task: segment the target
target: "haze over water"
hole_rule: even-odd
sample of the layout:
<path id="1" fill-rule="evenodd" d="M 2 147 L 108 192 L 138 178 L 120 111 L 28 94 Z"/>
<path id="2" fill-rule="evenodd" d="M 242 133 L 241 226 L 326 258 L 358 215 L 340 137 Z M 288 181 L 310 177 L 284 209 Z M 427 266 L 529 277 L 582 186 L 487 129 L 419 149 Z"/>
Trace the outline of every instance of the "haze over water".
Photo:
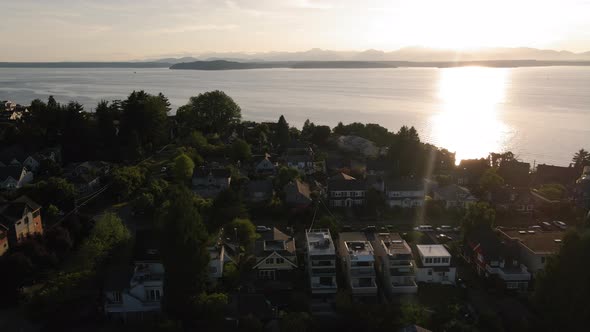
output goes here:
<path id="1" fill-rule="evenodd" d="M 145 90 L 151 93 L 163 92 L 170 100 L 174 108 L 186 103 L 189 97 L 205 91 L 217 89 L 225 91 L 242 107 L 243 120 L 274 121 L 283 113 L 289 123 L 300 128 L 307 117 L 315 123 L 334 126 L 340 121 L 346 124 L 352 122 L 377 123 L 395 132 L 403 125 L 416 126 L 423 140 L 456 152 L 458 159 L 484 157 L 490 152 L 512 151 L 521 159 L 528 162 L 568 165 L 573 153 L 581 148 L 590 149 L 590 67 L 483 68 L 465 67 L 461 68 L 336 69 L 204 71 L 157 69 L 44 69 L 0 68 L 0 100 L 8 99 L 25 104 L 36 98 L 45 99 L 51 94 L 60 102 L 76 100 L 84 104 L 87 111 L 93 109 L 99 100 L 123 99 L 133 90 Z"/>

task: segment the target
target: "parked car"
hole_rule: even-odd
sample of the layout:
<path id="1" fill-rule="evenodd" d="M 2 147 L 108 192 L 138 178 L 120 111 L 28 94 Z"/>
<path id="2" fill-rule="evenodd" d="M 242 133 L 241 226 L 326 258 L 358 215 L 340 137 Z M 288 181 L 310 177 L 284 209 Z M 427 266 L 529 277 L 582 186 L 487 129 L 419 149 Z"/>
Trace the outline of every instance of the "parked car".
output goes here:
<path id="1" fill-rule="evenodd" d="M 266 232 L 271 230 L 271 228 L 264 226 L 256 226 L 256 232 Z"/>
<path id="2" fill-rule="evenodd" d="M 430 225 L 419 225 L 414 228 L 415 231 L 421 231 L 425 232 L 432 231 L 435 229 Z"/>
<path id="3" fill-rule="evenodd" d="M 565 229 L 567 228 L 567 224 L 561 221 L 553 221 L 553 224 L 557 227 L 561 229 Z"/>
<path id="4" fill-rule="evenodd" d="M 364 233 L 365 232 L 375 232 L 377 231 L 377 227 L 373 225 L 370 225 L 363 228 Z"/>

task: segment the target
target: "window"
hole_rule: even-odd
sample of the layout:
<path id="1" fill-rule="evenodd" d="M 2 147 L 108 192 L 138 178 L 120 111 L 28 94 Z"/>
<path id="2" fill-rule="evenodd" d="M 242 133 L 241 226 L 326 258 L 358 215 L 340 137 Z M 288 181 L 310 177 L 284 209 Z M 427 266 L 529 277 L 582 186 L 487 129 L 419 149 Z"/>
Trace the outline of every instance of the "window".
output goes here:
<path id="1" fill-rule="evenodd" d="M 284 263 L 284 259 L 282 258 L 276 258 L 276 259 L 275 263 L 278 264 L 282 264 Z"/>
<path id="2" fill-rule="evenodd" d="M 122 301 L 122 296 L 120 292 L 113 292 L 113 302 L 116 303 L 121 303 Z"/>
<path id="3" fill-rule="evenodd" d="M 442 263 L 449 263 L 450 259 L 448 257 L 444 257 L 443 259 L 442 257 Z"/>
<path id="4" fill-rule="evenodd" d="M 509 289 L 517 289 L 518 287 L 518 282 L 507 282 L 506 284 L 506 288 Z"/>
<path id="5" fill-rule="evenodd" d="M 274 258 L 268 258 L 265 260 L 265 264 L 274 264 Z"/>
<path id="6" fill-rule="evenodd" d="M 435 259 L 434 257 L 434 262 L 435 264 L 439 264 L 441 262 L 441 258 L 440 257 L 436 257 Z"/>
<path id="7" fill-rule="evenodd" d="M 150 289 L 146 290 L 146 297 L 148 301 L 159 301 L 160 299 L 160 290 L 158 289 Z"/>
<path id="8" fill-rule="evenodd" d="M 426 258 L 425 261 L 426 264 L 428 264 L 432 263 L 432 258 Z"/>
<path id="9" fill-rule="evenodd" d="M 541 258 L 541 263 L 544 264 L 546 259 L 543 255 Z"/>
<path id="10" fill-rule="evenodd" d="M 427 273 L 430 277 L 432 275 L 432 271 L 430 268 Z"/>
<path id="11" fill-rule="evenodd" d="M 274 271 L 270 270 L 260 270 L 258 273 L 259 279 L 272 280 L 274 279 Z"/>
<path id="12" fill-rule="evenodd" d="M 325 286 L 331 286 L 333 285 L 332 281 L 332 277 L 320 277 L 319 280 L 320 285 Z"/>

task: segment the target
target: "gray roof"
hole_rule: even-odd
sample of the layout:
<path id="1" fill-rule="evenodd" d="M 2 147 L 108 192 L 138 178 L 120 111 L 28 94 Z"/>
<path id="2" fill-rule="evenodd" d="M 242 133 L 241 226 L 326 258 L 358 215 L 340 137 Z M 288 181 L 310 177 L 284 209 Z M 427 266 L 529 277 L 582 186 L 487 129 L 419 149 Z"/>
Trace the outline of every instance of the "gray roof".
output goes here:
<path id="1" fill-rule="evenodd" d="M 362 180 L 354 179 L 348 180 L 340 179 L 328 180 L 328 191 L 362 191 L 367 189 L 366 181 Z"/>
<path id="2" fill-rule="evenodd" d="M 398 179 L 394 180 L 386 181 L 386 191 L 407 191 L 424 190 L 425 186 L 424 182 L 422 180 L 412 179 Z"/>
<path id="3" fill-rule="evenodd" d="M 250 193 L 263 192 L 271 195 L 273 190 L 273 184 L 271 180 L 270 179 L 267 179 L 263 180 L 252 180 L 248 182 L 247 187 L 247 192 Z"/>
<path id="4" fill-rule="evenodd" d="M 23 166 L 19 166 L 15 165 L 13 166 L 6 166 L 0 167 L 0 181 L 3 181 L 9 177 L 11 177 L 14 179 L 18 181 L 20 178 L 23 168 Z"/>
<path id="5" fill-rule="evenodd" d="M 474 199 L 476 198 L 471 195 L 471 192 L 466 188 L 455 184 L 451 184 L 446 186 L 436 188 L 433 191 L 440 196 L 443 200 Z"/>

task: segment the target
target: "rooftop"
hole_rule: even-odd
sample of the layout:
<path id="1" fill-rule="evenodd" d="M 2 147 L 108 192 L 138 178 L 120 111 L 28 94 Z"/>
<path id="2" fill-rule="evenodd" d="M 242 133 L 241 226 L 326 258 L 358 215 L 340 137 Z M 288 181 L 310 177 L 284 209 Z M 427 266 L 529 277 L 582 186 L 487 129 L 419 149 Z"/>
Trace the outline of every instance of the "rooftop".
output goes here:
<path id="1" fill-rule="evenodd" d="M 312 229 L 306 232 L 308 252 L 312 255 L 335 255 L 335 248 L 329 229 Z"/>
<path id="2" fill-rule="evenodd" d="M 416 245 L 417 249 L 419 253 L 422 257 L 451 257 L 450 253 L 447 250 L 443 245 Z"/>
<path id="3" fill-rule="evenodd" d="M 566 232 L 559 230 L 552 231 L 532 230 L 528 229 L 524 230 L 514 229 L 499 229 L 501 233 L 504 233 L 508 238 L 519 241 L 534 253 L 543 254 L 553 254 L 558 252 Z"/>
<path id="4" fill-rule="evenodd" d="M 255 241 L 255 255 L 258 257 L 267 256 L 269 251 L 275 251 L 281 254 L 282 256 L 295 255 L 295 243 L 293 238 L 277 229 L 278 228 L 273 227 L 271 231 L 260 233 L 261 237 Z"/>
<path id="5" fill-rule="evenodd" d="M 340 233 L 340 240 L 342 245 L 341 251 L 341 255 L 348 255 L 352 257 L 356 260 L 374 260 L 373 256 L 374 252 L 373 248 L 371 244 L 366 237 L 364 233 L 358 232 L 346 232 L 344 233 Z"/>
<path id="6" fill-rule="evenodd" d="M 398 233 L 383 233 L 379 234 L 378 238 L 383 249 L 385 253 L 390 256 L 403 255 L 411 255 L 411 249 L 405 241 L 400 237 Z"/>

